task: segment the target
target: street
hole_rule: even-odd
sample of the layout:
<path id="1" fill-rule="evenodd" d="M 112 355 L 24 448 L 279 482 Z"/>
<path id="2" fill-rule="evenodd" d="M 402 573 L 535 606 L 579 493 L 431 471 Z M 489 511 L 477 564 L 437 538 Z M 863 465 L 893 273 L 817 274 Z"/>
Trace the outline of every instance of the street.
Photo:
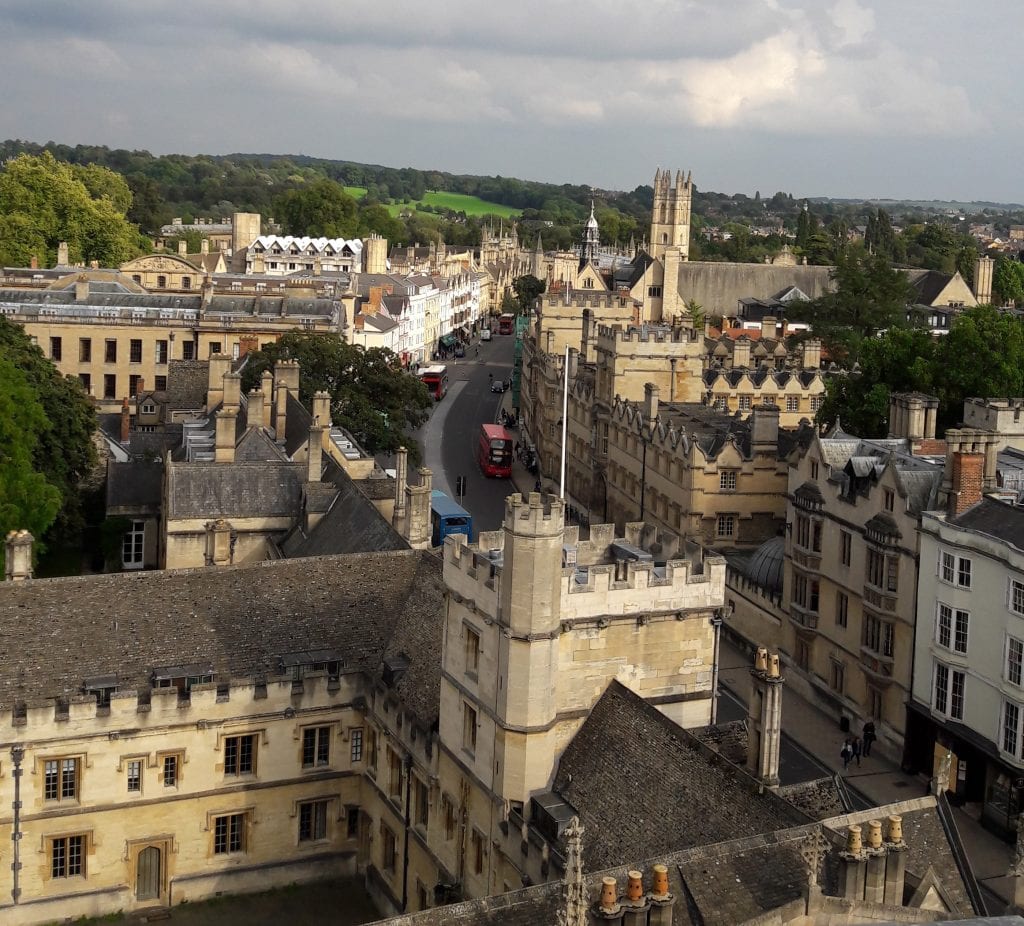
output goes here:
<path id="1" fill-rule="evenodd" d="M 490 378 L 510 380 L 515 338 L 495 334 L 491 342 L 479 342 L 479 357 L 475 356 L 476 344 L 469 346 L 466 358 L 445 361 L 449 375 L 448 395 L 436 405 L 427 424 L 415 434 L 423 450 L 424 465 L 433 471 L 433 486 L 455 499 L 456 476 L 466 477 L 466 494 L 461 503 L 473 515 L 475 532 L 500 529 L 503 519 L 505 498 L 514 491 L 511 481 L 485 477 L 480 469 L 475 456 L 480 424 L 494 422 L 502 399 L 500 394 L 490 392 Z"/>

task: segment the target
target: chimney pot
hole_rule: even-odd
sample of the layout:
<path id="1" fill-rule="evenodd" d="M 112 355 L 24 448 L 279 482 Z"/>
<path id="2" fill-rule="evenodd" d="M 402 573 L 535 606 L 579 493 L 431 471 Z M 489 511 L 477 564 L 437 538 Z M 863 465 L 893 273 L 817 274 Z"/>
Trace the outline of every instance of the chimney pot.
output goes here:
<path id="1" fill-rule="evenodd" d="M 853 824 L 848 827 L 846 850 L 850 855 L 859 855 L 863 849 L 861 836 L 862 830 L 858 824 Z"/>
<path id="2" fill-rule="evenodd" d="M 880 849 L 882 845 L 882 825 L 880 821 L 876 820 L 871 820 L 868 824 L 868 831 L 867 844 L 869 849 Z"/>
<path id="3" fill-rule="evenodd" d="M 757 671 L 763 672 L 767 671 L 767 649 L 764 647 L 758 647 L 755 654 L 754 667 Z"/>
<path id="4" fill-rule="evenodd" d="M 630 901 L 635 903 L 640 901 L 643 896 L 643 889 L 642 876 L 641 872 L 631 869 L 628 873 L 627 896 Z"/>
<path id="5" fill-rule="evenodd" d="M 772 678 L 780 678 L 780 659 L 778 653 L 772 653 L 768 658 L 768 675 Z"/>
<path id="6" fill-rule="evenodd" d="M 903 840 L 902 823 L 902 817 L 899 815 L 892 815 L 888 817 L 888 828 L 887 841 L 891 843 L 901 843 Z"/>
<path id="7" fill-rule="evenodd" d="M 609 877 L 603 877 L 602 883 L 601 895 L 599 905 L 602 911 L 613 912 L 618 908 L 617 891 L 617 884 L 615 878 Z"/>
<path id="8" fill-rule="evenodd" d="M 653 869 L 652 894 L 656 897 L 663 897 L 669 894 L 668 870 L 666 865 L 662 864 L 654 864 Z"/>

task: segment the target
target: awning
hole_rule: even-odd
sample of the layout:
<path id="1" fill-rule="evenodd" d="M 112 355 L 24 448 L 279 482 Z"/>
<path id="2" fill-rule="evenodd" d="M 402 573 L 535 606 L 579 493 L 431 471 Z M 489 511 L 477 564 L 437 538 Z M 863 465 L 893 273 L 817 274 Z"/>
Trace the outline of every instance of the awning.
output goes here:
<path id="1" fill-rule="evenodd" d="M 455 338 L 450 335 L 443 335 L 439 340 L 440 346 L 447 348 L 453 347 L 455 343 Z"/>

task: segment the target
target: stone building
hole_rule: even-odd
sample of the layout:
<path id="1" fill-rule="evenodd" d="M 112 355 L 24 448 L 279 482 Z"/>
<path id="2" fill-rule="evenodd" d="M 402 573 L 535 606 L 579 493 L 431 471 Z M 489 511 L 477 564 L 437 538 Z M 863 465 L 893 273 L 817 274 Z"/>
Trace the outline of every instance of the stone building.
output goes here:
<path id="1" fill-rule="evenodd" d="M 297 327 L 309 331 L 344 333 L 348 321 L 343 301 L 333 296 L 305 296 L 215 292 L 212 281 L 206 280 L 195 293 L 149 293 L 126 275 L 114 271 L 89 270 L 55 274 L 28 286 L 0 289 L 0 314 L 23 327 L 63 374 L 78 378 L 87 392 L 95 399 L 100 412 L 119 412 L 124 398 L 136 396 L 140 390 L 165 391 L 169 364 L 172 360 L 201 360 L 221 354 L 234 360 Z"/>

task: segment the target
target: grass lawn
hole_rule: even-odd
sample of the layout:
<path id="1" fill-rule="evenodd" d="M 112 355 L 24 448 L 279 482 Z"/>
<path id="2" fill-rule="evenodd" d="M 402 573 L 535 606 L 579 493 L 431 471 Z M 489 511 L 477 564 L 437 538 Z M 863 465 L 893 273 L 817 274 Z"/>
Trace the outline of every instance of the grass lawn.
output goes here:
<path id="1" fill-rule="evenodd" d="M 386 207 L 391 215 L 396 216 L 404 209 L 425 205 L 450 209 L 454 211 L 465 212 L 467 216 L 493 215 L 507 218 L 519 215 L 521 210 L 508 206 L 485 201 L 476 196 L 447 192 L 427 192 L 421 201 L 408 203 L 390 203 Z M 367 189 L 363 187 L 345 186 L 345 191 L 354 198 L 361 199 L 366 195 Z"/>

